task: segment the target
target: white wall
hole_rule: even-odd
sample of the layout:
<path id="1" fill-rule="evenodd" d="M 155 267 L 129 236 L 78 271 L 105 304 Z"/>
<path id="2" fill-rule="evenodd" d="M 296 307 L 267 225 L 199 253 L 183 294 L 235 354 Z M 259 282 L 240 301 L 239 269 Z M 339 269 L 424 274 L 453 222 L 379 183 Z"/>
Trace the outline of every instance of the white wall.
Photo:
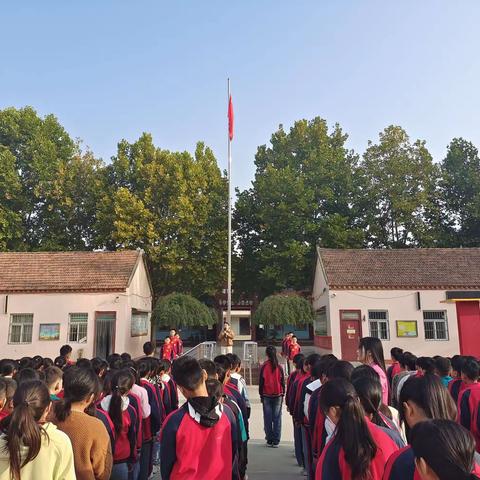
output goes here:
<path id="1" fill-rule="evenodd" d="M 5 296 L 2 296 L 0 316 L 0 358 L 15 358 L 38 355 L 54 358 L 59 355 L 59 350 L 62 345 L 69 343 L 73 349 L 73 357 L 77 358 L 79 351 L 83 349 L 83 357 L 90 358 L 94 355 L 95 312 L 116 312 L 116 329 L 115 348 L 118 353 L 129 352 L 133 357 L 141 355 L 143 343 L 150 339 L 150 328 L 147 335 L 138 337 L 131 337 L 131 309 L 135 308 L 142 311 L 151 312 L 151 294 L 143 262 L 140 262 L 129 287 L 126 292 L 110 293 L 52 293 L 8 294 L 8 311 L 4 313 Z M 31 344 L 8 344 L 10 317 L 12 313 L 33 313 L 33 331 Z M 68 326 L 70 313 L 88 313 L 87 343 L 76 343 L 68 342 Z M 39 341 L 39 327 L 40 323 L 60 323 L 60 341 Z"/>
<path id="2" fill-rule="evenodd" d="M 361 310 L 362 326 L 362 336 L 369 336 L 368 310 L 388 310 L 390 336 L 390 340 L 382 340 L 384 347 L 385 357 L 389 359 L 389 352 L 392 347 L 399 347 L 412 352 L 418 356 L 431 356 L 435 355 L 450 356 L 459 353 L 458 327 L 455 303 L 441 303 L 446 299 L 444 290 L 426 290 L 420 291 L 421 299 L 421 310 L 417 310 L 416 301 L 416 291 L 408 290 L 329 290 L 329 320 L 333 342 L 333 354 L 341 356 L 340 329 L 339 311 L 344 309 Z M 448 331 L 448 340 L 425 340 L 423 317 L 423 310 L 443 310 L 447 311 Z M 418 338 L 396 338 L 396 320 L 417 320 Z"/>

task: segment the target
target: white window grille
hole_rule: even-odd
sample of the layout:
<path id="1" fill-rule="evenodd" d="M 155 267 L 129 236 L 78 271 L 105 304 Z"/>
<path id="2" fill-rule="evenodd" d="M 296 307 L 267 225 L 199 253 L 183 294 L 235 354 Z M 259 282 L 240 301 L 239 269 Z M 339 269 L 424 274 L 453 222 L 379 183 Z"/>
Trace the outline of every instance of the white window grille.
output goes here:
<path id="1" fill-rule="evenodd" d="M 32 342 L 33 322 L 33 314 L 12 314 L 11 316 L 9 336 L 9 343 L 14 344 L 24 344 Z"/>
<path id="2" fill-rule="evenodd" d="M 369 320 L 370 336 L 378 338 L 382 340 L 388 340 L 390 337 L 389 326 L 388 311 L 384 310 L 369 310 L 368 313 Z"/>
<path id="3" fill-rule="evenodd" d="M 446 311 L 424 311 L 423 313 L 425 336 L 425 340 L 448 340 L 448 325 L 447 320 Z"/>
<path id="4" fill-rule="evenodd" d="M 86 343 L 87 339 L 88 319 L 88 313 L 69 313 L 69 330 L 68 341 L 76 343 Z"/>

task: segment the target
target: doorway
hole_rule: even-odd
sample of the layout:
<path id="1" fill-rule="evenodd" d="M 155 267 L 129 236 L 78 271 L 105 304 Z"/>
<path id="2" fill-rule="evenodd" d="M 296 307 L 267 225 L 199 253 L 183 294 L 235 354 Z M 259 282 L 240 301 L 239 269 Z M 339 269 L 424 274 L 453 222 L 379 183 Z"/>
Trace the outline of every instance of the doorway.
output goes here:
<path id="1" fill-rule="evenodd" d="M 357 360 L 357 351 L 361 335 L 361 310 L 340 310 L 340 327 L 341 341 L 342 359 L 348 361 L 353 361 Z"/>
<path id="2" fill-rule="evenodd" d="M 95 356 L 105 359 L 111 354 L 115 352 L 115 341 L 116 319 L 116 312 L 96 312 L 95 317 Z"/>
<path id="3" fill-rule="evenodd" d="M 476 357 L 480 356 L 480 347 L 478 339 L 480 338 L 480 309 L 478 301 L 457 301 L 456 305 L 459 334 L 460 351 L 462 355 L 471 355 Z"/>

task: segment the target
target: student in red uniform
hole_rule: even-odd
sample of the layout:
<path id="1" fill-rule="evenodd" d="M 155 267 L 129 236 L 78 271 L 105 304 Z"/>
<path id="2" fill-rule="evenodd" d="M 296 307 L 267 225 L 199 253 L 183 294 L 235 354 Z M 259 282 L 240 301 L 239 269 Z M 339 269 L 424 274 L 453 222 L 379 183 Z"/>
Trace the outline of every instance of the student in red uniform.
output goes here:
<path id="1" fill-rule="evenodd" d="M 4 407 L 6 406 L 7 400 L 7 385 L 6 381 L 2 378 L 0 376 L 0 412 L 3 411 Z M 0 421 L 3 418 L 5 417 L 0 417 Z"/>
<path id="2" fill-rule="evenodd" d="M 346 479 L 359 480 L 367 479 L 372 480 L 381 480 L 387 460 L 398 448 L 388 435 L 367 418 L 352 384 L 343 379 L 335 379 L 330 381 L 322 387 L 320 397 L 320 406 L 325 415 L 334 423 L 336 427 L 319 460 L 316 471 L 316 480 L 342 480 Z"/>
<path id="3" fill-rule="evenodd" d="M 293 336 L 293 332 L 289 332 L 284 335 L 284 337 L 282 341 L 282 346 L 281 355 L 285 360 L 287 375 L 291 374 L 290 370 L 289 357 L 289 349 L 291 342 L 291 337 Z"/>
<path id="4" fill-rule="evenodd" d="M 289 362 L 293 362 L 293 358 L 298 354 L 301 353 L 301 348 L 299 344 L 298 345 L 298 340 L 296 336 L 292 335 L 289 346 L 288 347 L 288 358 Z M 290 367 L 292 366 L 291 364 Z"/>
<path id="5" fill-rule="evenodd" d="M 183 343 L 180 336 L 178 332 L 175 335 L 175 339 L 177 352 L 177 356 L 181 356 L 183 353 Z"/>
<path id="6" fill-rule="evenodd" d="M 416 468 L 421 480 L 471 480 L 478 479 L 478 469 L 475 465 L 475 444 L 470 433 L 454 422 L 446 420 L 433 420 L 417 424 L 412 431 L 412 448 L 415 458 Z"/>
<path id="7" fill-rule="evenodd" d="M 458 419 L 459 423 L 472 432 L 475 438 L 477 448 L 480 452 L 480 433 L 478 423 L 478 413 L 480 406 L 480 384 L 478 381 L 480 374 L 480 367 L 477 361 L 472 359 L 467 359 L 462 367 L 462 380 L 465 386 L 459 397 L 457 405 L 458 409 Z"/>
<path id="8" fill-rule="evenodd" d="M 364 364 L 370 366 L 378 373 L 382 387 L 382 402 L 387 406 L 389 402 L 389 386 L 386 372 L 383 349 L 382 343 L 380 339 L 373 337 L 363 337 L 360 341 L 357 353 L 357 359 Z"/>
<path id="9" fill-rule="evenodd" d="M 13 400 L 17 387 L 17 382 L 11 378 L 2 378 L 6 385 L 6 398 L 5 403 L 2 410 L 0 410 L 0 420 L 2 420 L 10 415 L 14 409 Z"/>
<path id="10" fill-rule="evenodd" d="M 411 442 L 410 433 L 411 429 L 420 422 L 431 419 L 456 420 L 457 410 L 454 401 L 442 384 L 440 379 L 433 375 L 426 375 L 421 377 L 411 377 L 405 383 L 400 394 L 400 415 L 405 426 L 407 435 L 407 440 Z M 384 480 L 421 480 L 415 468 L 415 459 L 411 447 L 407 446 L 392 456 L 388 461 L 385 472 Z"/>
<path id="11" fill-rule="evenodd" d="M 161 380 L 167 387 L 164 393 L 164 403 L 167 415 L 172 411 L 177 409 L 179 405 L 177 387 L 174 381 L 171 377 L 171 362 L 165 359 L 161 359 L 159 363 L 158 372 Z"/>
<path id="12" fill-rule="evenodd" d="M 452 366 L 452 374 L 453 378 L 448 385 L 448 389 L 454 400 L 457 404 L 459 396 L 461 392 L 465 386 L 462 380 L 462 367 L 467 358 L 467 357 L 457 355 L 452 358 L 451 362 Z"/>
<path id="13" fill-rule="evenodd" d="M 280 442 L 281 436 L 281 422 L 283 398 L 285 394 L 285 381 L 284 372 L 278 361 L 276 348 L 273 346 L 268 346 L 265 353 L 267 358 L 261 367 L 259 377 L 259 394 L 263 406 L 264 428 L 266 438 L 267 446 L 277 448 Z"/>
<path id="14" fill-rule="evenodd" d="M 165 359 L 171 361 L 173 361 L 174 357 L 174 352 L 173 345 L 169 336 L 168 336 L 164 338 L 164 343 L 161 348 L 161 359 Z"/>
<path id="15" fill-rule="evenodd" d="M 397 347 L 393 347 L 390 352 L 392 363 L 387 370 L 387 378 L 389 382 L 390 390 L 391 390 L 394 377 L 401 371 L 400 360 L 402 353 L 403 355 L 403 350 Z"/>
<path id="16" fill-rule="evenodd" d="M 169 333 L 170 343 L 172 346 L 172 360 L 178 357 L 178 351 L 177 338 L 176 336 L 177 332 L 175 329 L 171 329 Z"/>
<path id="17" fill-rule="evenodd" d="M 75 363 L 72 359 L 72 347 L 69 345 L 63 345 L 60 349 L 60 356 L 64 358 L 66 362 L 66 365 L 74 365 Z"/>
<path id="18" fill-rule="evenodd" d="M 172 365 L 172 374 L 174 379 L 187 401 L 181 408 L 171 413 L 165 421 L 160 434 L 161 452 L 161 470 L 162 480 L 229 480 L 237 477 L 236 459 L 237 447 L 236 443 L 237 433 L 234 428 L 235 420 L 229 410 L 223 408 L 214 397 L 209 397 L 205 383 L 207 376 L 206 372 L 201 368 L 197 360 L 189 356 L 182 356 Z"/>
<path id="19" fill-rule="evenodd" d="M 114 425 L 115 433 L 115 448 L 113 452 L 113 457 L 114 463 L 111 476 L 111 480 L 128 480 L 129 476 L 133 470 L 133 466 L 136 462 L 137 450 L 137 433 L 136 429 L 137 421 L 137 413 L 131 404 L 128 396 L 135 380 L 133 374 L 128 370 L 120 370 L 113 374 L 111 382 L 111 393 L 102 399 L 100 405 L 102 409 L 107 412 Z"/>

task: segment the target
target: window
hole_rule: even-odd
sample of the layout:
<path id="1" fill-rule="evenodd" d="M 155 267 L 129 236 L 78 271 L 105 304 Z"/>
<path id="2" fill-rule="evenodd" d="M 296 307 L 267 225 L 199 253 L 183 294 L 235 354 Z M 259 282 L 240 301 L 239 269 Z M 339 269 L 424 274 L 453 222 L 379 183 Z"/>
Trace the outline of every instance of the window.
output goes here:
<path id="1" fill-rule="evenodd" d="M 446 311 L 424 311 L 423 314 L 425 334 L 425 340 L 448 340 L 448 328 L 447 324 Z"/>
<path id="2" fill-rule="evenodd" d="M 32 342 L 33 320 L 33 314 L 12 314 L 11 317 L 9 337 L 9 343 L 15 344 L 30 343 Z"/>
<path id="3" fill-rule="evenodd" d="M 328 332 L 327 317 L 326 307 L 324 306 L 315 312 L 315 318 L 314 325 L 315 335 L 323 336 L 327 336 Z"/>
<path id="4" fill-rule="evenodd" d="M 389 332 L 388 311 L 384 310 L 372 310 L 368 312 L 369 319 L 370 335 L 374 337 L 378 338 L 382 340 L 389 340 Z"/>
<path id="5" fill-rule="evenodd" d="M 87 339 L 88 313 L 70 313 L 69 316 L 69 332 L 68 341 L 78 343 L 86 343 Z"/>

